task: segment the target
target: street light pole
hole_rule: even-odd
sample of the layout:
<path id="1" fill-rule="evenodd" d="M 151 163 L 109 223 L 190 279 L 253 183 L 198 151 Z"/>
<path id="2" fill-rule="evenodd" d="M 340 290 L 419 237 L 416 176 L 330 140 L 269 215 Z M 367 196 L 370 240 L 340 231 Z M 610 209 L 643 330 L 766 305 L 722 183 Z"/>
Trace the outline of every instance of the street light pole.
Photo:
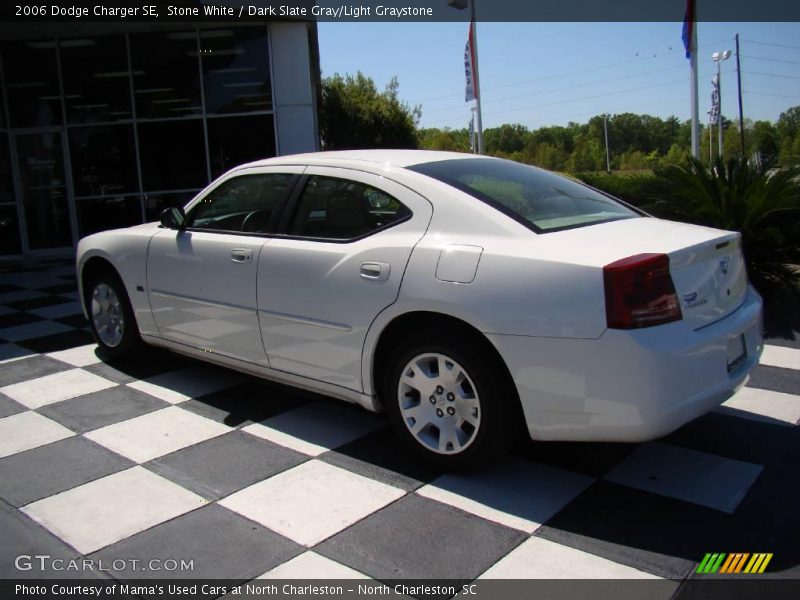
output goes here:
<path id="1" fill-rule="evenodd" d="M 719 111 L 718 114 L 718 155 L 721 161 L 723 156 L 723 122 L 722 109 L 721 76 L 721 63 L 729 58 L 731 54 L 731 50 L 724 50 L 726 51 L 714 52 L 712 55 L 712 60 L 716 63 L 717 67 L 718 102 Z"/>

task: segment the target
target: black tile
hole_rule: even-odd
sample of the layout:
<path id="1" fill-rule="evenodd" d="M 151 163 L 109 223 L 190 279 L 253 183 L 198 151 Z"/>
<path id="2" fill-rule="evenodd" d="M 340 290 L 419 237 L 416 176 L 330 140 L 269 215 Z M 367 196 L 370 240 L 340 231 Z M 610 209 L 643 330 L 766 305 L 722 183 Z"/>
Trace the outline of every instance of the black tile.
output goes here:
<path id="1" fill-rule="evenodd" d="M 37 411 L 78 433 L 82 433 L 136 417 L 169 406 L 166 402 L 134 389 L 126 386 L 118 386 L 41 407 Z"/>
<path id="2" fill-rule="evenodd" d="M 759 388 L 791 394 L 800 395 L 800 371 L 792 369 L 788 369 L 764 365 L 759 365 L 751 374 L 750 379 L 747 384 L 750 387 Z"/>
<path id="3" fill-rule="evenodd" d="M 0 459 L 0 496 L 14 506 L 22 506 L 29 503 L 75 487 L 133 466 L 132 462 L 82 437 L 76 436 Z"/>
<path id="4" fill-rule="evenodd" d="M 77 329 L 81 329 L 88 326 L 89 323 L 82 313 L 79 312 L 75 314 L 53 319 L 55 321 L 62 324 L 73 327 Z"/>
<path id="5" fill-rule="evenodd" d="M 74 367 L 65 363 L 46 356 L 34 356 L 17 360 L 4 364 L 2 370 L 0 370 L 0 387 L 25 381 L 56 373 L 74 368 Z"/>
<path id="6" fill-rule="evenodd" d="M 76 292 L 78 291 L 76 283 L 65 283 L 62 284 L 41 288 L 40 291 L 50 294 L 56 294 L 56 295 L 65 293 Z"/>
<path id="7" fill-rule="evenodd" d="M 77 278 L 76 275 L 72 274 L 67 274 L 69 275 L 60 275 L 59 278 L 71 281 L 76 281 Z"/>
<path id="8" fill-rule="evenodd" d="M 0 293 L 5 293 L 23 290 L 24 288 L 15 285 L 9 284 L 0 284 Z"/>
<path id="9" fill-rule="evenodd" d="M 252 380 L 245 383 L 234 386 L 184 402 L 181 407 L 197 414 L 232 427 L 240 428 L 250 424 L 259 422 L 308 403 L 308 399 L 282 387 L 256 380 Z"/>
<path id="10" fill-rule="evenodd" d="M 50 295 L 41 297 L 7 303 L 7 306 L 15 309 L 24 311 L 48 307 L 72 301 L 72 300 L 60 296 Z"/>
<path id="11" fill-rule="evenodd" d="M 733 515 L 698 505 L 599 480 L 591 486 L 536 531 L 535 535 L 667 578 L 682 579 L 695 568 L 706 552 L 713 552 L 728 548 L 761 548 L 756 528 L 740 515 L 742 506 Z"/>
<path id="12" fill-rule="evenodd" d="M 14 327 L 38 321 L 44 320 L 43 318 L 31 313 L 23 312 L 14 313 L 0 316 L 0 329 L 10 327 Z"/>
<path id="13" fill-rule="evenodd" d="M 724 408 L 725 413 L 713 412 L 694 420 L 660 441 L 729 458 L 762 465 L 770 462 L 774 456 L 783 450 L 796 433 L 784 423 L 771 423 L 735 416 L 735 409 Z"/>
<path id="14" fill-rule="evenodd" d="M 146 569 L 115 571 L 115 577 L 122 579 L 138 578 L 213 579 L 221 578 L 238 581 L 251 579 L 298 555 L 304 549 L 293 542 L 216 504 L 212 504 L 173 519 L 91 554 L 90 557 L 110 564 L 116 559 L 140 559 L 140 565 L 147 565 L 151 560 L 184 559 L 193 561 L 193 569 L 189 571 L 151 571 Z"/>
<path id="15" fill-rule="evenodd" d="M 81 330 L 75 330 L 42 337 L 30 339 L 18 342 L 19 345 L 42 354 L 64 350 L 93 343 L 92 335 L 88 332 Z"/>
<path id="16" fill-rule="evenodd" d="M 145 466 L 151 470 L 210 500 L 216 500 L 306 461 L 308 457 L 299 453 L 237 430 L 155 459 Z"/>
<path id="17" fill-rule="evenodd" d="M 622 461 L 637 448 L 639 444 L 619 443 L 566 442 L 537 442 L 528 438 L 523 436 L 513 448 L 512 454 L 525 459 L 576 472 L 596 478 L 601 477 Z"/>
<path id="18" fill-rule="evenodd" d="M 7 397 L 5 394 L 0 393 L 0 418 L 2 418 L 28 410 L 28 408 Z"/>
<path id="19" fill-rule="evenodd" d="M 182 368 L 196 363 L 177 354 L 158 348 L 147 347 L 142 351 L 132 355 L 110 360 L 106 359 L 102 362 L 85 367 L 84 369 L 119 383 L 127 383 L 139 379 L 145 379 L 157 375 Z"/>
<path id="20" fill-rule="evenodd" d="M 466 513 L 412 493 L 366 518 L 315 547 L 315 551 L 372 577 L 383 581 L 399 579 L 472 580 L 527 538 L 525 534 Z"/>
<path id="21" fill-rule="evenodd" d="M 426 463 L 407 451 L 388 428 L 383 428 L 320 456 L 320 460 L 356 473 L 408 491 L 412 491 L 440 476 L 442 472 Z"/>
<path id="22" fill-rule="evenodd" d="M 0 579 L 35 579 L 64 577 L 64 570 L 53 570 L 53 560 L 58 559 L 65 561 L 58 566 L 62 566 L 70 560 L 80 560 L 80 554 L 52 534 L 19 511 L 0 501 L 0 531 L 2 531 L 3 541 L 0 545 Z M 95 577 L 105 577 L 100 573 L 88 570 L 70 572 L 69 578 Z M 22 566 L 31 568 L 16 569 L 15 565 L 16 557 L 23 556 Z M 32 557 L 44 554 L 50 558 L 42 562 Z M 24 557 L 31 557 L 30 562 Z"/>

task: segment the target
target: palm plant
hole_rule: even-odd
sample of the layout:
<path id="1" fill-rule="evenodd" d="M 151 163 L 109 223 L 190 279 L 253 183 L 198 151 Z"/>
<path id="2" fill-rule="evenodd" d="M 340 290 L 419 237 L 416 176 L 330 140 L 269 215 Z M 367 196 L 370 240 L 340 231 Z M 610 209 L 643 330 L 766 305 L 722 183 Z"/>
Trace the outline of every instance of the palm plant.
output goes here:
<path id="1" fill-rule="evenodd" d="M 694 158 L 680 166 L 666 166 L 656 171 L 656 178 L 648 194 L 651 201 L 646 207 L 654 216 L 741 232 L 744 255 L 750 280 L 764 298 L 768 333 L 790 336 L 793 329 L 800 329 L 800 168 L 769 170 L 764 166 L 757 166 L 745 159 L 732 158 L 724 162 L 718 159 L 711 170 Z"/>

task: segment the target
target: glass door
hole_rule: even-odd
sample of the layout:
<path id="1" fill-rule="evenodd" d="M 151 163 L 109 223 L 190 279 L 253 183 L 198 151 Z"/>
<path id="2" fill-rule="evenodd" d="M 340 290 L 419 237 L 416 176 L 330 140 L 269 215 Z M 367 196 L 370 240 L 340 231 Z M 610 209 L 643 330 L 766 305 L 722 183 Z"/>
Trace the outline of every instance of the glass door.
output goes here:
<path id="1" fill-rule="evenodd" d="M 62 132 L 57 129 L 42 132 L 16 134 L 15 138 L 20 178 L 20 187 L 29 249 L 34 250 L 67 247 L 73 246 L 67 186 L 65 175 Z"/>

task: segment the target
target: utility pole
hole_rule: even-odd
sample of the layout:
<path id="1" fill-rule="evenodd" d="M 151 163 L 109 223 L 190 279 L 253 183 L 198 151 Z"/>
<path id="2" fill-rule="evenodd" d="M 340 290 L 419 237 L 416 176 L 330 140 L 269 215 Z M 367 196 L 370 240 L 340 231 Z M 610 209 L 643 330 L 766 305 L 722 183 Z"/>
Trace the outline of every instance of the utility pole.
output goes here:
<path id="1" fill-rule="evenodd" d="M 741 78 L 740 58 L 739 35 L 738 32 L 735 36 L 736 52 L 736 63 L 738 87 L 738 99 L 739 119 L 740 141 L 740 154 L 743 159 L 745 155 L 745 138 L 743 118 L 742 87 Z"/>
<path id="2" fill-rule="evenodd" d="M 609 173 L 611 172 L 610 165 L 610 157 L 608 139 L 607 116 L 604 113 L 604 128 L 605 146 L 606 152 L 607 172 Z"/>

